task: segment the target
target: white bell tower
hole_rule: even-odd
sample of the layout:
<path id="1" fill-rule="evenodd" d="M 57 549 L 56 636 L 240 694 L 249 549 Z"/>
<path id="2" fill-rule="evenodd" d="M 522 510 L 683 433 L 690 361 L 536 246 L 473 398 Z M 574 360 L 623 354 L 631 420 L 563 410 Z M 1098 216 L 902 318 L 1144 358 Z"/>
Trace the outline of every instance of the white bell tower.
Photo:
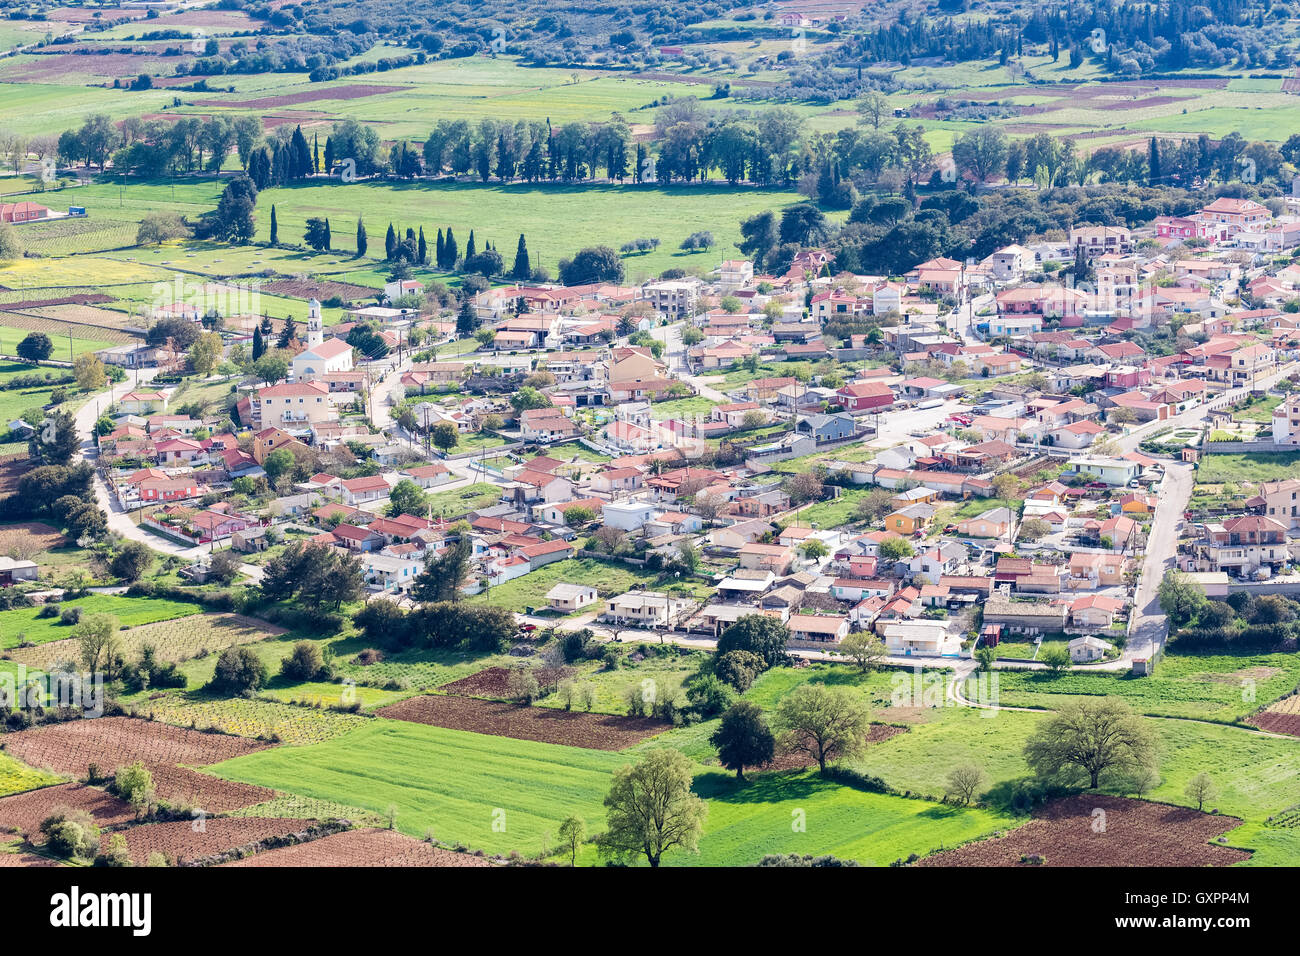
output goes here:
<path id="1" fill-rule="evenodd" d="M 307 321 L 307 332 L 306 343 L 309 348 L 319 345 L 323 340 L 323 327 L 320 302 L 314 298 L 309 301 L 309 309 Z"/>

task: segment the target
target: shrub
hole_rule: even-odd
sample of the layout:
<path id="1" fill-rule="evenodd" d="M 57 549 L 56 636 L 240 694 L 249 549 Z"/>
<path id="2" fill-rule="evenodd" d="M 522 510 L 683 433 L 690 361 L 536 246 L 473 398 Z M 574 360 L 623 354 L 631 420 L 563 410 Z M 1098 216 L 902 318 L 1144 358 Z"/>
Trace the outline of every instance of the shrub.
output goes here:
<path id="1" fill-rule="evenodd" d="M 125 836 L 120 833 L 113 833 L 110 838 L 107 847 L 96 859 L 96 864 L 108 867 L 126 867 L 132 865 Z"/>
<path id="2" fill-rule="evenodd" d="M 268 667 L 260 660 L 252 649 L 247 647 L 227 647 L 219 656 L 213 677 L 209 685 L 210 689 L 220 693 L 237 695 L 258 690 L 266 684 L 269 678 Z"/>
<path id="3" fill-rule="evenodd" d="M 138 812 L 149 812 L 156 799 L 156 793 L 151 773 L 140 760 L 116 770 L 111 791 L 128 803 Z"/>
<path id="4" fill-rule="evenodd" d="M 66 807 L 59 807 L 41 823 L 40 829 L 46 840 L 46 848 L 52 853 L 68 859 L 92 859 L 98 848 L 100 834 L 90 815 L 82 810 L 72 810 Z"/>
<path id="5" fill-rule="evenodd" d="M 295 681 L 326 680 L 332 676 L 332 668 L 325 658 L 319 645 L 309 641 L 299 641 L 294 646 L 291 654 L 282 661 L 280 674 L 287 679 Z"/>

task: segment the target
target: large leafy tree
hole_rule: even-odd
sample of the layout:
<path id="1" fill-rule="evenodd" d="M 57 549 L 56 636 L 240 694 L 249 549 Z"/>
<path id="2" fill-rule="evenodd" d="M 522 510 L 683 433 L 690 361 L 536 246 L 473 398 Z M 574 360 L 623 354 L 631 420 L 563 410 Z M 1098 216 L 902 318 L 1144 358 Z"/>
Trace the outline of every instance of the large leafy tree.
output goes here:
<path id="1" fill-rule="evenodd" d="M 1025 744 L 1024 753 L 1027 764 L 1039 777 L 1054 777 L 1066 771 L 1082 772 L 1088 779 L 1091 790 L 1098 788 L 1101 775 L 1108 770 L 1132 771 L 1153 767 L 1156 760 L 1155 737 L 1146 721 L 1135 713 L 1120 699 L 1108 697 L 1086 697 L 1068 700 L 1059 706 L 1054 714 L 1041 722 Z"/>
<path id="2" fill-rule="evenodd" d="M 732 651 L 748 651 L 760 657 L 768 668 L 774 666 L 784 660 L 786 645 L 789 639 L 789 628 L 779 619 L 768 615 L 751 614 L 740 617 L 722 633 L 717 645 L 717 652 L 720 656 Z"/>
<path id="3" fill-rule="evenodd" d="M 617 860 L 628 860 L 644 854 L 651 867 L 658 867 L 664 853 L 675 848 L 696 852 L 708 810 L 707 804 L 691 791 L 693 776 L 691 762 L 678 750 L 665 747 L 650 750 L 637 765 L 626 765 L 616 772 L 611 788 L 604 802 L 607 812 L 607 830 L 599 841 L 602 854 Z"/>
<path id="4" fill-rule="evenodd" d="M 786 750 L 807 754 L 816 760 L 823 774 L 830 760 L 855 756 L 864 746 L 870 722 L 870 712 L 861 694 L 845 687 L 828 687 L 824 685 L 805 684 L 798 687 L 783 698 L 778 707 L 776 723 Z"/>
<path id="5" fill-rule="evenodd" d="M 709 741 L 718 749 L 720 763 L 725 767 L 735 771 L 738 779 L 742 780 L 745 767 L 764 767 L 772 762 L 775 750 L 775 738 L 766 721 L 761 709 L 751 701 L 743 700 L 735 702 L 723 715 L 719 726 Z"/>

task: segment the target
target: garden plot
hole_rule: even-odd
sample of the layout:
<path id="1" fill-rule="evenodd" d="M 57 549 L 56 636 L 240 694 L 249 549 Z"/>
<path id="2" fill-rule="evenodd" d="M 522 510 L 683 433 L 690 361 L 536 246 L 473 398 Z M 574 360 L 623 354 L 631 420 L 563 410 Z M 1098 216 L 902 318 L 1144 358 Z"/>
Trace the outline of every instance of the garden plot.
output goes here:
<path id="1" fill-rule="evenodd" d="M 442 849 L 393 831 L 374 829 L 359 829 L 340 833 L 309 842 L 262 852 L 224 865 L 239 867 L 483 867 L 493 865 L 480 856 Z"/>
<path id="2" fill-rule="evenodd" d="M 1241 822 L 1238 818 L 1214 815 L 1187 808 L 1090 793 L 1056 800 L 1042 808 L 1030 822 L 1008 834 L 939 853 L 920 861 L 922 866 L 1002 866 L 1037 865 L 1030 861 L 1037 857 L 1043 865 L 1104 867 L 1127 866 L 1228 866 L 1250 858 L 1248 851 L 1213 845 L 1208 842 Z"/>
<path id="3" fill-rule="evenodd" d="M 237 614 L 211 613 L 148 624 L 121 632 L 118 636 L 121 656 L 129 662 L 137 659 L 143 647 L 152 646 L 160 660 L 178 663 L 219 651 L 230 646 L 250 643 L 285 634 L 284 629 Z M 80 653 L 76 638 L 66 638 L 27 648 L 18 648 L 10 652 L 11 659 L 32 668 L 48 670 L 61 661 L 76 661 Z"/>

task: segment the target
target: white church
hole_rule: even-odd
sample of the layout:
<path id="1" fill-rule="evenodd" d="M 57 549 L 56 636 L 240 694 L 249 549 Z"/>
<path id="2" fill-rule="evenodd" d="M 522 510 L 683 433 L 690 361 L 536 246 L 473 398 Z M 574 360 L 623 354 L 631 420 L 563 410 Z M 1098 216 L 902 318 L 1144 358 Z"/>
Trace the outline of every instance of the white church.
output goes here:
<path id="1" fill-rule="evenodd" d="M 341 338 L 324 339 L 320 302 L 313 298 L 309 304 L 306 337 L 307 348 L 295 356 L 291 364 L 292 380 L 296 382 L 311 381 L 327 373 L 352 371 L 353 367 L 353 348 Z"/>

